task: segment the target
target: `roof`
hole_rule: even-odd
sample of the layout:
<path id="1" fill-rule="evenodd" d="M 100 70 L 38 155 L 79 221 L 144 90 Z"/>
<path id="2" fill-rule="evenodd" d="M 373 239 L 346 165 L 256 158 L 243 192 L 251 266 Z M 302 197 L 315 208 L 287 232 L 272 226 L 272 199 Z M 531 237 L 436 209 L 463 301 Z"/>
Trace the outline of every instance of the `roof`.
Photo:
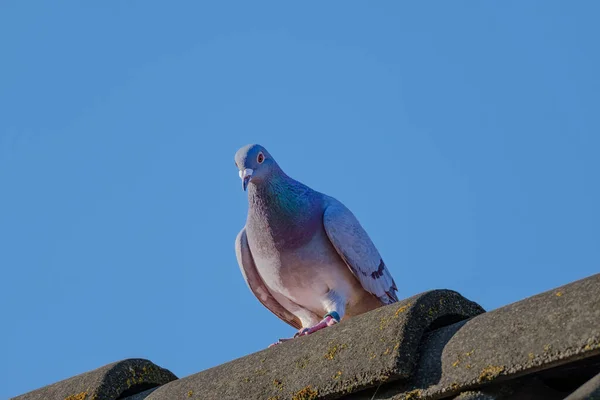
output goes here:
<path id="1" fill-rule="evenodd" d="M 299 338 L 186 377 L 178 379 L 169 371 L 141 359 L 120 361 L 14 398 L 20 400 L 118 400 L 216 399 L 307 400 L 340 398 L 350 400 L 444 399 L 468 400 L 483 399 L 591 399 L 600 397 L 600 273 L 590 277 L 489 312 L 453 291 L 436 289 L 353 318 L 309 336 Z"/>
<path id="2" fill-rule="evenodd" d="M 159 367 L 147 360 L 139 359 L 128 359 L 106 365 L 102 367 L 44 387 L 14 398 L 25 400 L 45 400 L 58 399 L 63 400 L 114 399 L 123 398 L 129 394 L 133 394 L 162 385 L 177 379 L 175 375 L 169 371 Z"/>

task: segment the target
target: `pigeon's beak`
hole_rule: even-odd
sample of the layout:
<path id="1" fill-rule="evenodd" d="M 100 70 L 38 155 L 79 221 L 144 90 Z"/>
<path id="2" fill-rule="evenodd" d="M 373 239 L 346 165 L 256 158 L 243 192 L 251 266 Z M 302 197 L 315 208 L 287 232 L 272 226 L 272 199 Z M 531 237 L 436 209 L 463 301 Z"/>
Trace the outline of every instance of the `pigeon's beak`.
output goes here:
<path id="1" fill-rule="evenodd" d="M 239 175 L 242 181 L 242 186 L 244 191 L 246 191 L 248 184 L 252 178 L 253 170 L 248 168 L 241 171 L 239 171 Z"/>

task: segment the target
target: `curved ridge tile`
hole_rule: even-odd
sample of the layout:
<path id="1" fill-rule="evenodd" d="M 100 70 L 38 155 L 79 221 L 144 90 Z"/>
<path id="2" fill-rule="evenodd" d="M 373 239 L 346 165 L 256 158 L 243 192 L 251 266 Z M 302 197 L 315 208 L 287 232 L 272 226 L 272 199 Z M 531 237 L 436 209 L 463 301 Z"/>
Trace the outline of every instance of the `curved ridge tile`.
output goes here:
<path id="1" fill-rule="evenodd" d="M 41 388 L 13 398 L 12 400 L 115 400 L 123 396 L 130 395 L 176 380 L 176 376 L 168 370 L 162 368 L 145 359 L 126 359 L 102 367 Z"/>
<path id="2" fill-rule="evenodd" d="M 157 389 L 148 396 L 146 400 L 166 400 L 182 398 L 197 399 L 239 399 L 242 394 L 244 399 L 314 399 L 354 392 L 383 382 L 410 378 L 418 360 L 418 348 L 422 336 L 430 328 L 445 322 L 450 324 L 485 312 L 480 306 L 449 290 L 435 290 L 418 295 L 397 303 L 377 309 L 311 335 L 290 341 L 170 383 Z"/>
<path id="3" fill-rule="evenodd" d="M 436 399 L 456 395 L 465 390 L 477 390 L 494 385 L 505 386 L 511 384 L 517 379 L 532 379 L 544 371 L 554 369 L 558 375 L 561 369 L 586 372 L 596 371 L 594 367 L 581 365 L 585 360 L 597 360 L 600 355 L 600 274 L 588 277 L 485 313 L 465 321 L 442 327 L 425 335 L 421 343 L 419 360 L 411 379 L 382 386 L 377 394 L 377 399 L 398 400 L 409 398 Z M 600 378 L 594 378 L 580 390 L 584 393 L 600 383 Z M 356 400 L 373 398 L 370 390 L 349 397 Z M 533 393 L 542 391 L 541 387 Z M 540 398 L 552 398 L 548 395 Z"/>

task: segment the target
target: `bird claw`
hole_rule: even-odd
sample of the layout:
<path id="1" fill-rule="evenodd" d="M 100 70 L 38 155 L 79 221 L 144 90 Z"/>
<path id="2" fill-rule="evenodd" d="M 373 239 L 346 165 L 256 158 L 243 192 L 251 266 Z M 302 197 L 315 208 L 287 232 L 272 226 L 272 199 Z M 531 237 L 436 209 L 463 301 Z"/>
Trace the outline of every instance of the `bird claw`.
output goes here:
<path id="1" fill-rule="evenodd" d="M 328 315 L 326 317 L 317 324 L 311 327 L 302 329 L 302 330 L 297 333 L 298 336 L 304 336 L 309 335 L 320 330 L 333 325 L 337 323 L 337 320 L 332 317 Z"/>
<path id="2" fill-rule="evenodd" d="M 300 330 L 291 338 L 287 338 L 279 339 L 278 342 L 269 345 L 269 348 L 273 347 L 277 345 L 294 339 L 299 337 L 306 336 L 325 328 L 333 325 L 337 323 L 337 320 L 332 317 L 328 315 L 322 320 L 317 324 L 311 327 L 304 328 Z"/>
<path id="3" fill-rule="evenodd" d="M 293 338 L 296 338 L 301 336 L 305 336 L 309 330 L 311 328 L 306 328 L 302 329 L 297 332 L 296 333 Z"/>

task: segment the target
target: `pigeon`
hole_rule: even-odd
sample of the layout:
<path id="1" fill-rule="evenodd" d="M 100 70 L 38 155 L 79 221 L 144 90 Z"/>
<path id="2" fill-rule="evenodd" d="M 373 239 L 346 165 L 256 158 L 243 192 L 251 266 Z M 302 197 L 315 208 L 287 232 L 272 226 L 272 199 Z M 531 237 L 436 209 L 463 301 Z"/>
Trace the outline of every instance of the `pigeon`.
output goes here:
<path id="1" fill-rule="evenodd" d="M 269 152 L 262 145 L 250 144 L 239 149 L 234 157 L 242 183 L 243 190 L 248 192 L 248 212 L 245 226 L 236 237 L 235 246 L 237 260 L 242 274 L 249 288 L 262 304 L 279 318 L 298 330 L 293 338 L 279 340 L 276 344 L 298 337 L 308 335 L 352 317 L 397 301 L 397 287 L 379 252 L 353 213 L 336 199 L 316 191 L 286 175 Z"/>

